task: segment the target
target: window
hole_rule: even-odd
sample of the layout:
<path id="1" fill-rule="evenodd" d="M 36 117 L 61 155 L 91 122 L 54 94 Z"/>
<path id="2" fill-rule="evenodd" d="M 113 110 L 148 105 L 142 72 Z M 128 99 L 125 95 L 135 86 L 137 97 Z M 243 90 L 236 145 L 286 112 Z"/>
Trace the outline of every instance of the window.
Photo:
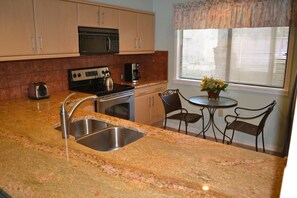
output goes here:
<path id="1" fill-rule="evenodd" d="M 178 51 L 177 78 L 183 80 L 200 80 L 205 76 L 211 76 L 222 79 L 229 83 L 269 87 L 280 88 L 284 88 L 285 84 L 285 76 L 288 50 L 289 32 L 289 27 L 266 27 L 262 28 L 245 28 L 223 29 L 209 29 L 187 30 L 178 30 Z"/>

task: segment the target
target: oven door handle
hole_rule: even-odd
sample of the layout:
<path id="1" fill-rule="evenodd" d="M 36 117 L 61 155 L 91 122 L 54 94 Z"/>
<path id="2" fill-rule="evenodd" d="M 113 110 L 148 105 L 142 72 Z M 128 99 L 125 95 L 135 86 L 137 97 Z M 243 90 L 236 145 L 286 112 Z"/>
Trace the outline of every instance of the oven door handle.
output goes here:
<path id="1" fill-rule="evenodd" d="M 121 95 L 117 97 L 112 97 L 107 99 L 101 98 L 103 99 L 99 99 L 99 102 L 107 102 L 115 100 L 124 98 L 133 96 L 133 94 L 124 94 L 126 95 Z"/>

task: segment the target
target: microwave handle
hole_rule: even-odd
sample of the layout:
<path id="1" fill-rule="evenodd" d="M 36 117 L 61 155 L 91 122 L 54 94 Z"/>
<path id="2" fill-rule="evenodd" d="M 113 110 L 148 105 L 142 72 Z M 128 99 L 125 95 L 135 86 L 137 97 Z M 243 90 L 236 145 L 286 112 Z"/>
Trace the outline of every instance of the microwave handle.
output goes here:
<path id="1" fill-rule="evenodd" d="M 107 52 L 110 52 L 111 50 L 111 41 L 110 37 L 107 37 L 106 44 L 107 48 Z"/>

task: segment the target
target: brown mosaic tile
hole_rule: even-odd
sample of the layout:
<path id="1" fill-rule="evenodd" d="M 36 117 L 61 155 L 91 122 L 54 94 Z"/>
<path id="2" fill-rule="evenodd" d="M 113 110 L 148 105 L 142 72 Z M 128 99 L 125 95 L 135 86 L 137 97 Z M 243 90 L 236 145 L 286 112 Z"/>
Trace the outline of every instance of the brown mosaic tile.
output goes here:
<path id="1" fill-rule="evenodd" d="M 4 74 L 2 74 L 4 75 L 0 74 L 0 89 L 3 88 L 7 88 L 8 86 L 7 80 L 7 76 Z"/>
<path id="2" fill-rule="evenodd" d="M 28 97 L 28 85 L 22 85 L 21 88 L 21 97 L 24 98 Z"/>
<path id="3" fill-rule="evenodd" d="M 62 85 L 61 89 L 64 90 L 68 90 L 68 81 L 62 81 L 61 85 L 62 83 Z"/>
<path id="4" fill-rule="evenodd" d="M 22 94 L 21 86 L 17 86 L 15 87 L 11 87 L 9 90 L 9 98 L 14 99 L 19 98 L 23 95 Z"/>
<path id="5" fill-rule="evenodd" d="M 4 89 L 0 88 L 0 101 L 10 99 L 9 92 L 10 90 L 6 88 L 2 88 Z"/>
<path id="6" fill-rule="evenodd" d="M 33 62 L 27 61 L 22 61 L 20 62 L 19 63 L 19 72 L 20 74 L 24 74 L 31 73 L 32 63 Z"/>
<path id="7" fill-rule="evenodd" d="M 48 72 L 33 72 L 35 73 L 31 73 L 31 82 L 44 82 L 45 81 L 46 73 Z"/>
<path id="8" fill-rule="evenodd" d="M 31 74 L 29 73 L 23 73 L 19 75 L 20 77 L 20 83 L 23 85 L 28 85 L 31 81 L 32 83 L 31 78 Z"/>
<path id="9" fill-rule="evenodd" d="M 7 74 L 7 68 L 9 64 L 6 62 L 0 62 L 0 75 L 3 74 Z"/>
<path id="10" fill-rule="evenodd" d="M 62 86 L 61 82 L 48 82 L 47 84 L 49 92 L 50 93 L 56 93 L 54 92 L 62 91 Z"/>
<path id="11" fill-rule="evenodd" d="M 124 74 L 124 64 L 135 62 L 140 64 L 140 68 L 141 78 L 155 80 L 167 80 L 168 52 L 164 51 L 157 51 L 153 54 L 133 55 L 108 55 L 86 56 L 66 58 L 50 59 L 30 60 L 20 61 L 0 62 L 0 100 L 4 100 L 12 98 L 23 97 L 27 97 L 28 93 L 27 88 L 28 88 L 28 84 L 32 82 L 45 81 L 48 85 L 50 93 L 57 92 L 63 90 L 67 90 L 68 88 L 67 69 L 84 68 L 98 66 L 109 66 L 113 78 L 115 82 L 120 82 L 121 74 Z"/>
<path id="12" fill-rule="evenodd" d="M 8 64 L 6 74 L 19 74 L 20 72 L 20 66 L 19 68 L 20 62 L 16 61 L 12 61 L 14 62 L 11 62 L 11 64 Z"/>
<path id="13" fill-rule="evenodd" d="M 6 78 L 8 87 L 12 87 L 21 86 L 20 79 L 20 75 L 18 74 L 14 75 L 15 74 L 11 75 L 7 75 Z"/>

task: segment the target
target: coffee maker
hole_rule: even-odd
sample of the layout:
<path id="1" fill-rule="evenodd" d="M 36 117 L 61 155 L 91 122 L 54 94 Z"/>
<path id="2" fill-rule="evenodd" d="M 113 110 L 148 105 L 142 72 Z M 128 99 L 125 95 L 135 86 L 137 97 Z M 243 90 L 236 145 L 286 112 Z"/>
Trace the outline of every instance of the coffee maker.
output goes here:
<path id="1" fill-rule="evenodd" d="M 126 63 L 125 66 L 125 81 L 128 82 L 137 83 L 140 77 L 139 68 L 139 63 Z"/>

